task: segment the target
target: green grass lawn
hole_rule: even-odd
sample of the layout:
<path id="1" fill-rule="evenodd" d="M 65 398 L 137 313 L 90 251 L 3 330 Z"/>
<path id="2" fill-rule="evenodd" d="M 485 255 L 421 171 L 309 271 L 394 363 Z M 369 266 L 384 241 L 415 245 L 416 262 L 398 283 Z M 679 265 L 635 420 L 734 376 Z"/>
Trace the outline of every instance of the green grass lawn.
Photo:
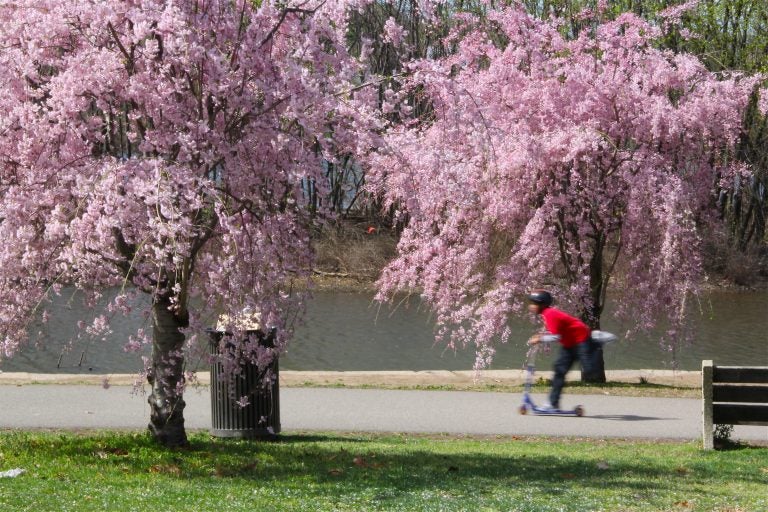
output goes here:
<path id="1" fill-rule="evenodd" d="M 144 433 L 74 433 L 0 432 L 0 472 L 19 467 L 27 471 L 16 478 L 0 478 L 0 511 L 139 511 L 162 510 L 195 511 L 350 511 L 389 510 L 416 511 L 637 511 L 768 511 L 768 449 L 764 447 L 737 447 L 731 450 L 703 452 L 696 443 L 609 440 L 597 441 L 500 437 L 476 438 L 398 435 L 289 433 L 276 442 L 217 440 L 204 433 L 192 434 L 190 450 L 165 450 L 152 443 Z"/>

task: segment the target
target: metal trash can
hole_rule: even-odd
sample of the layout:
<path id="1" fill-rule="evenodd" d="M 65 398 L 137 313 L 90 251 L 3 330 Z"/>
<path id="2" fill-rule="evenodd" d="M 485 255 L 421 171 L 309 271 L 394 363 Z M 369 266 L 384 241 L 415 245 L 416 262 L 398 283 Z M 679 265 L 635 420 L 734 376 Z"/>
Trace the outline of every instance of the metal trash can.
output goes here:
<path id="1" fill-rule="evenodd" d="M 275 381 L 270 388 L 265 389 L 262 381 L 264 371 L 260 372 L 256 364 L 247 363 L 243 365 L 242 372 L 231 381 L 220 378 L 224 373 L 223 365 L 218 359 L 214 359 L 211 365 L 210 383 L 212 420 L 211 434 L 216 437 L 231 438 L 273 438 L 281 431 L 279 408 L 279 370 L 277 357 L 268 368 L 275 375 Z M 219 353 L 219 343 L 226 332 L 210 329 L 209 354 L 216 357 Z M 260 330 L 246 331 L 249 336 L 258 336 L 260 345 L 270 348 L 274 347 L 275 330 L 266 335 Z M 248 404 L 244 408 L 235 402 L 242 396 L 248 396 Z M 231 392 L 230 386 L 234 386 L 234 393 Z"/>

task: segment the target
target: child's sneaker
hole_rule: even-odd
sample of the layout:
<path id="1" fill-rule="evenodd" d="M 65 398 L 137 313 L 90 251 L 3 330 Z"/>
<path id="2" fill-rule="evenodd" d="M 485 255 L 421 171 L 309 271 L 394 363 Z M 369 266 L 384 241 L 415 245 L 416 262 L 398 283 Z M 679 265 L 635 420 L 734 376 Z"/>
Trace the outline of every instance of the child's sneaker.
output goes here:
<path id="1" fill-rule="evenodd" d="M 547 402 L 540 407 L 539 408 L 541 411 L 546 412 L 554 411 L 558 410 L 558 406 L 553 406 L 551 403 Z"/>

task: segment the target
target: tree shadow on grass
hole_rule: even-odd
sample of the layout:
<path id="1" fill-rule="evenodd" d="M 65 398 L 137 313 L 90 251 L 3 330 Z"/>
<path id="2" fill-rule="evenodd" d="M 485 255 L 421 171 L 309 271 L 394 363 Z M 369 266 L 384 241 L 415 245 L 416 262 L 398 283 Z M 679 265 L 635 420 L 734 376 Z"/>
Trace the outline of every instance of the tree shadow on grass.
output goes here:
<path id="1" fill-rule="evenodd" d="M 81 436 L 65 434 L 43 436 L 29 433 L 3 434 L 0 438 L 0 448 L 11 446 L 17 451 L 29 451 L 29 457 L 55 465 L 59 459 L 101 472 L 113 470 L 118 466 L 123 475 L 155 473 L 188 479 L 235 478 L 277 485 L 284 481 L 310 481 L 319 486 L 362 483 L 401 493 L 435 488 L 445 485 L 467 489 L 503 485 L 524 485 L 546 488 L 574 483 L 583 488 L 604 488 L 608 479 L 617 489 L 644 491 L 676 485 L 680 478 L 694 479 L 702 485 L 714 481 L 765 482 L 765 475 L 758 471 L 742 472 L 740 465 L 712 464 L 708 455 L 694 460 L 695 468 L 683 470 L 667 457 L 657 461 L 656 456 L 609 456 L 609 462 L 600 462 L 593 450 L 568 450 L 568 442 L 562 443 L 563 449 L 549 450 L 525 441 L 503 440 L 474 441 L 470 446 L 448 438 L 427 445 L 406 436 L 384 436 L 295 433 L 280 436 L 276 442 L 266 442 L 216 439 L 202 432 L 192 434 L 190 447 L 182 450 L 168 450 L 158 446 L 145 434 L 131 433 Z M 594 444 L 594 450 L 600 450 L 609 445 L 603 442 Z M 761 458 L 766 448 L 756 448 L 762 452 L 752 452 Z M 501 455 L 496 448 L 502 444 L 506 445 Z"/>
<path id="2" fill-rule="evenodd" d="M 758 470 L 768 458 L 768 450 L 722 454 L 692 450 L 690 444 L 669 443 L 669 450 L 650 448 L 624 441 L 610 442 L 549 441 L 523 438 L 471 438 L 386 434 L 288 433 L 275 442 L 216 439 L 204 432 L 192 433 L 188 449 L 170 450 L 158 446 L 145 433 L 50 433 L 18 432 L 0 434 L 0 453 L 5 453 L 5 463 L 28 469 L 28 473 L 13 482 L 24 493 L 55 493 L 62 500 L 80 499 L 78 493 L 133 506 L 132 510 L 151 510 L 155 504 L 183 500 L 189 510 L 208 510 L 213 502 L 219 510 L 410 510 L 419 511 L 518 510 L 522 511 L 559 510 L 571 512 L 590 510 L 623 510 L 625 505 L 641 503 L 637 510 L 669 510 L 683 495 L 685 500 L 729 500 L 734 506 L 752 502 L 766 477 Z M 728 482 L 735 482 L 749 493 L 734 500 Z M 63 489 L 77 489 L 74 495 Z"/>
<path id="3" fill-rule="evenodd" d="M 280 434 L 276 440 L 279 443 L 288 444 L 314 442 L 339 442 L 339 435 L 331 434 L 324 435 L 311 432 L 304 433 L 299 431 L 298 433 Z M 343 437 L 344 442 L 359 443 L 368 442 L 368 440 L 361 437 L 355 437 L 351 434 L 340 433 Z"/>
<path id="4" fill-rule="evenodd" d="M 764 452 L 768 452 L 768 440 L 761 442 L 742 440 L 730 440 L 722 441 L 714 440 L 714 447 L 716 451 L 732 451 L 734 452 L 752 450 L 760 450 Z"/>
<path id="5" fill-rule="evenodd" d="M 601 499 L 623 504 L 626 500 L 639 500 L 652 510 L 667 509 L 671 504 L 668 498 L 684 494 L 687 500 L 701 498 L 701 488 L 707 493 L 724 489 L 722 482 L 740 482 L 757 487 L 765 482 L 765 475 L 754 468 L 768 466 L 768 450 L 722 454 L 692 451 L 670 442 L 670 451 L 639 448 L 638 453 L 626 452 L 636 445 L 625 441 L 588 443 L 564 440 L 547 446 L 548 441 L 505 438 L 462 439 L 457 437 L 359 434 L 292 433 L 279 436 L 276 443 L 214 438 L 204 432 L 192 433 L 189 448 L 174 450 L 162 448 L 144 433 L 66 434 L 39 434 L 22 432 L 0 436 L 0 452 L 19 454 L 40 473 L 50 472 L 56 478 L 62 467 L 78 467 L 78 480 L 98 474 L 98 480 L 131 489 L 143 489 L 148 482 L 184 493 L 223 492 L 288 496 L 290 503 L 319 503 L 313 510 L 374 510 L 378 509 L 433 510 L 434 500 L 456 500 L 444 510 L 474 510 L 463 499 L 468 496 L 492 510 L 590 510 L 602 508 Z M 349 499 L 359 505 L 363 501 L 365 508 L 350 508 Z M 733 455 L 740 463 L 732 463 Z"/>

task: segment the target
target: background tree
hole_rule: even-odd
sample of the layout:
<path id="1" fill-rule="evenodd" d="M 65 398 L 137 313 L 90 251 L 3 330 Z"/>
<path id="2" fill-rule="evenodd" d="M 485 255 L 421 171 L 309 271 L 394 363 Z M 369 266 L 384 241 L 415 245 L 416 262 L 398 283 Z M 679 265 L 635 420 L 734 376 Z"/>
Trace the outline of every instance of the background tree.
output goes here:
<path id="1" fill-rule="evenodd" d="M 461 16 L 468 13 L 482 15 L 488 9 L 488 2 L 481 0 L 462 0 L 450 2 L 443 2 L 416 0 L 376 0 L 367 2 L 350 16 L 347 37 L 349 52 L 365 62 L 360 78 L 361 84 L 370 84 L 371 88 L 367 93 L 380 111 L 389 103 L 388 98 L 399 89 L 398 75 L 402 74 L 404 65 L 412 60 L 441 58 L 455 50 L 445 43 L 445 38 Z M 365 168 L 358 165 L 352 155 L 346 155 L 335 164 L 325 166 L 326 195 L 316 194 L 312 197 L 313 205 L 323 203 L 332 211 L 339 214 L 338 218 L 364 218 L 367 224 L 392 225 L 392 211 L 383 212 L 379 197 L 368 194 L 365 185 Z M 420 103 L 415 95 L 411 100 L 415 115 L 422 115 L 430 106 L 428 102 Z M 397 112 L 387 110 L 383 115 L 396 124 L 401 120 Z"/>
<path id="2" fill-rule="evenodd" d="M 302 296 L 292 285 L 310 272 L 309 216 L 301 180 L 321 178 L 321 161 L 371 144 L 367 134 L 371 123 L 350 93 L 361 71 L 346 49 L 347 18 L 355 2 L 298 1 L 294 2 L 206 0 L 104 2 L 93 0 L 34 0 L 0 6 L 0 230 L 4 243 L 0 255 L 0 355 L 10 357 L 27 338 L 27 329 L 35 311 L 67 285 L 87 292 L 90 305 L 109 287 L 123 287 L 106 312 L 127 311 L 133 292 L 151 296 L 151 337 L 139 333 L 126 344 L 131 350 L 151 342 L 153 355 L 147 365 L 152 435 L 166 445 L 185 445 L 183 388 L 185 351 L 218 312 L 228 314 L 236 345 L 224 351 L 225 367 L 235 373 L 241 360 L 250 360 L 265 369 L 290 336 L 289 313 L 298 309 Z M 241 337 L 242 329 L 232 321 L 244 310 L 259 311 L 261 325 L 278 329 L 277 345 L 273 350 Z M 88 327 L 93 334 L 109 329 L 105 314 Z"/>
<path id="3" fill-rule="evenodd" d="M 595 19 L 582 16 L 586 8 L 606 19 L 612 19 L 627 10 L 650 21 L 659 22 L 664 29 L 664 35 L 655 42 L 659 47 L 697 55 L 709 70 L 716 72 L 743 71 L 748 73 L 765 72 L 768 68 L 768 3 L 761 0 L 523 0 L 529 14 L 543 18 L 560 17 L 565 21 L 559 30 L 568 37 L 575 37 L 582 30 L 594 25 Z M 766 117 L 756 108 L 750 108 L 744 119 L 744 133 L 733 157 L 749 165 L 753 171 L 749 177 L 736 176 L 722 185 L 716 184 L 712 200 L 717 202 L 721 217 L 726 221 L 725 230 L 717 229 L 707 234 L 706 262 L 709 268 L 737 284 L 749 285 L 761 276 L 768 276 L 768 240 L 765 227 L 768 214 L 768 158 L 766 140 Z M 669 23 L 670 13 L 675 23 Z"/>
<path id="4" fill-rule="evenodd" d="M 560 20 L 559 30 L 568 40 L 579 36 L 582 30 L 592 30 L 600 20 L 610 20 L 625 12 L 631 12 L 662 27 L 662 35 L 653 42 L 657 47 L 698 55 L 709 70 L 716 72 L 740 70 L 749 73 L 765 71 L 767 62 L 768 49 L 768 3 L 758 0 L 523 0 L 519 3 L 535 18 Z M 717 185 L 711 200 L 716 201 L 728 228 L 711 231 L 705 256 L 708 268 L 740 284 L 749 284 L 759 274 L 768 272 L 765 257 L 767 243 L 765 221 L 768 210 L 766 191 L 765 117 L 753 108 L 745 119 L 745 134 L 734 156 L 752 167 L 754 172 L 747 180 L 737 178 L 721 187 Z M 402 71 L 403 63 L 410 59 L 442 58 L 456 50 L 444 38 L 464 14 L 484 15 L 487 10 L 514 3 L 507 0 L 485 2 L 471 1 L 446 2 L 438 5 L 434 13 L 424 12 L 424 2 L 392 2 L 383 0 L 371 3 L 352 20 L 349 40 L 353 53 L 366 48 L 370 55 L 368 71 L 386 77 L 394 77 Z M 356 214 L 365 216 L 369 223 L 391 224 L 391 211 L 383 218 L 379 218 L 381 210 L 378 197 L 358 194 L 365 182 L 365 169 L 356 169 L 355 180 L 333 179 L 333 191 L 343 182 L 356 190 Z M 386 35 L 385 25 L 389 20 L 403 29 L 400 45 L 393 45 Z M 380 81 L 379 94 L 381 104 L 387 88 L 398 89 L 397 79 Z M 429 102 L 411 101 L 417 115 L 423 115 L 430 107 Z M 489 27 L 488 33 L 498 39 L 500 34 Z M 339 175 L 350 172 L 345 168 L 336 168 Z"/>
<path id="5" fill-rule="evenodd" d="M 721 260 L 712 262 L 715 269 L 725 273 L 742 285 L 753 283 L 757 274 L 768 275 L 768 239 L 766 231 L 766 217 L 768 213 L 768 133 L 767 117 L 757 108 L 757 97 L 744 118 L 745 130 L 734 157 L 750 165 L 754 172 L 748 177 L 738 176 L 717 189 L 717 201 L 720 212 L 728 227 L 726 243 L 729 247 L 714 245 L 716 252 L 727 255 Z M 701 56 L 709 69 L 718 72 L 736 69 L 764 73 L 768 70 L 768 3 L 757 0 L 700 0 L 696 9 L 691 11 L 684 20 L 684 25 L 699 35 L 685 41 L 684 48 Z M 739 265 L 736 253 L 746 255 L 746 264 Z"/>
<path id="6" fill-rule="evenodd" d="M 662 321 L 669 327 L 664 342 L 672 344 L 680 338 L 690 299 L 702 278 L 699 223 L 707 220 L 714 182 L 741 170 L 728 157 L 740 133 L 742 114 L 757 80 L 737 77 L 717 77 L 693 56 L 656 49 L 662 31 L 632 14 L 624 14 L 571 38 L 561 32 L 561 23 L 537 20 L 516 7 L 489 13 L 490 30 L 505 37 L 506 45 L 494 45 L 485 25 L 460 38 L 457 53 L 439 61 L 422 61 L 413 65 L 408 90 L 421 90 L 434 107 L 429 116 L 390 131 L 383 151 L 371 163 L 378 191 L 410 217 L 398 247 L 398 256 L 385 270 L 379 282 L 381 299 L 399 290 L 418 290 L 435 311 L 439 337 L 453 347 L 475 342 L 477 350 L 476 368 L 486 367 L 494 354 L 494 343 L 510 338 L 507 321 L 532 286 L 555 286 L 567 307 L 574 307 L 591 327 L 599 328 L 610 282 L 618 275 L 625 292 L 616 310 L 643 331 Z M 587 380 L 605 380 L 601 371 Z"/>

